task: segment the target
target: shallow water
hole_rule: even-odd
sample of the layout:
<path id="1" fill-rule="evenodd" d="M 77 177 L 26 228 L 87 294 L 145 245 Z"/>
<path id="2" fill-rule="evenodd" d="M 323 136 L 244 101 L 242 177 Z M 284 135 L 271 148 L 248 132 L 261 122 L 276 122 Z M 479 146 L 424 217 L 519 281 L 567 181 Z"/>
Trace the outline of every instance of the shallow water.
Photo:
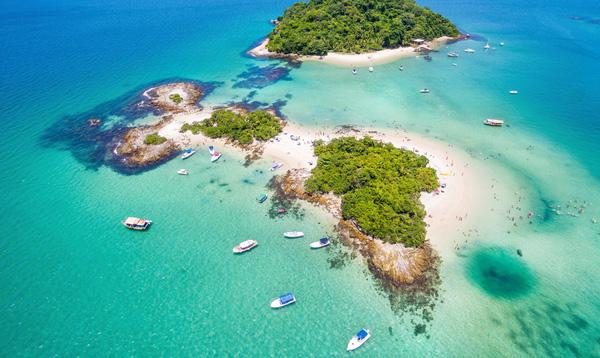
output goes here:
<path id="1" fill-rule="evenodd" d="M 160 354 L 268 356 L 342 355 L 348 338 L 364 325 L 372 329 L 374 337 L 356 354 L 368 356 L 397 356 L 400 352 L 417 356 L 600 356 L 599 258 L 600 222 L 600 157 L 597 144 L 600 139 L 600 25 L 600 7 L 596 2 L 428 1 L 422 3 L 445 14 L 477 39 L 450 45 L 461 57 L 449 60 L 444 49 L 429 63 L 417 58 L 405 59 L 352 76 L 349 69 L 308 62 L 296 69 L 275 61 L 258 61 L 243 56 L 243 51 L 271 29 L 267 19 L 275 17 L 291 2 L 225 2 L 215 0 L 162 2 L 7 2 L 0 17 L 0 87 L 2 98 L 0 182 L 3 194 L 0 209 L 1 355 L 125 355 Z M 88 114 L 118 112 L 127 106 L 130 97 L 146 87 L 175 77 L 219 84 L 205 101 L 211 105 L 243 100 L 280 104 L 282 113 L 295 122 L 316 127 L 352 124 L 402 128 L 446 141 L 471 154 L 474 164 L 493 178 L 495 198 L 487 198 L 486 212 L 477 212 L 471 230 L 448 233 L 448 239 L 463 245 L 458 253 L 442 253 L 441 282 L 424 301 L 388 295 L 370 275 L 363 262 L 341 247 L 313 252 L 307 243 L 332 230 L 332 222 L 319 211 L 306 205 L 300 218 L 269 219 L 267 205 L 254 201 L 272 175 L 264 161 L 245 168 L 242 158 L 229 153 L 215 165 L 209 165 L 201 152 L 184 163 L 192 173 L 187 178 L 174 174 L 184 164 L 178 159 L 137 175 L 120 174 L 93 155 L 89 142 L 47 136 L 67 121 L 85 121 Z M 118 221 L 129 214 L 152 218 L 156 224 L 145 233 L 126 232 Z M 267 306 L 272 298 L 292 289 L 299 303 L 275 313 Z M 259 247 L 241 258 L 230 255 L 231 247 L 248 237 L 259 240 Z M 481 126 L 486 117 L 504 118 L 511 126 L 500 129 Z M 307 239 L 283 240 L 282 231 L 305 230 Z M 468 46 L 478 50 L 472 56 L 461 51 Z M 432 89 L 429 95 L 417 93 L 423 86 Z M 536 214 L 531 223 L 525 218 L 530 209 Z M 521 91 L 516 97 L 507 94 L 512 88 Z M 495 49 L 483 51 L 487 39 Z"/>

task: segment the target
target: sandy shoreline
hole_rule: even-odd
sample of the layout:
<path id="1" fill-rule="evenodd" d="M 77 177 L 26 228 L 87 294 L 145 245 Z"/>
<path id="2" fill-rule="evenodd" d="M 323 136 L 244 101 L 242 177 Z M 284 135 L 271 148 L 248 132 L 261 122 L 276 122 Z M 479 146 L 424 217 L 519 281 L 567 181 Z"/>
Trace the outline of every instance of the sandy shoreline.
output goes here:
<path id="1" fill-rule="evenodd" d="M 330 52 L 324 56 L 310 56 L 286 55 L 270 52 L 266 47 L 268 43 L 268 37 L 256 47 L 246 52 L 250 55 L 255 57 L 278 58 L 288 58 L 300 61 L 316 61 L 334 65 L 350 67 L 361 67 L 392 62 L 401 58 L 416 56 L 420 54 L 415 47 L 402 47 L 394 49 L 386 49 L 369 53 L 353 54 Z M 430 48 L 434 50 L 439 48 L 447 43 L 456 39 L 448 37 L 441 37 L 427 43 Z"/>
<path id="2" fill-rule="evenodd" d="M 470 159 L 468 155 L 455 149 L 452 145 L 394 129 L 379 129 L 367 128 L 348 131 L 312 129 L 288 122 L 282 133 L 263 145 L 262 160 L 284 163 L 284 167 L 280 171 L 291 169 L 313 169 L 318 159 L 314 156 L 312 142 L 319 139 L 326 141 L 337 137 L 348 136 L 361 137 L 367 135 L 379 140 L 391 143 L 396 147 L 411 150 L 428 158 L 430 166 L 436 169 L 441 184 L 445 186 L 437 193 L 422 193 L 421 198 L 428 215 L 425 220 L 428 225 L 427 236 L 435 249 L 445 254 L 453 253 L 457 243 L 447 239 L 449 234 L 459 232 L 467 227 L 469 223 L 467 219 L 475 216 L 467 214 L 480 210 L 482 202 L 489 192 L 486 181 L 478 171 L 470 165 Z M 190 132 L 180 133 L 179 130 L 183 124 L 208 118 L 212 111 L 210 107 L 202 110 L 174 115 L 174 119 L 160 130 L 159 134 L 173 140 L 183 148 L 191 147 L 193 148 L 214 145 L 226 156 L 228 151 L 241 152 L 240 148 L 227 142 L 223 139 L 212 139 L 200 134 L 194 135 Z"/>

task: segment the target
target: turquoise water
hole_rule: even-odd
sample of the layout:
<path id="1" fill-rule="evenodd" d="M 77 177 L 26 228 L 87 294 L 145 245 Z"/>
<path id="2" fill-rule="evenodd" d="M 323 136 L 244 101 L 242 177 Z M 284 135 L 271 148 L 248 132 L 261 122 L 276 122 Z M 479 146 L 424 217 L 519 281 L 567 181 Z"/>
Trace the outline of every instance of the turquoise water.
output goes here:
<path id="1" fill-rule="evenodd" d="M 208 1 L 157 2 L 7 2 L 0 14 L 0 105 L 2 109 L 0 179 L 3 200 L 0 209 L 0 354 L 5 356 L 94 355 L 342 356 L 347 339 L 363 325 L 371 328 L 375 336 L 355 354 L 367 356 L 600 356 L 599 256 L 600 222 L 600 157 L 597 144 L 600 140 L 600 7 L 597 2 L 433 1 L 422 2 L 452 19 L 464 30 L 489 40 L 496 49 L 483 52 L 485 40 L 462 42 L 449 46 L 461 56 L 451 61 L 442 50 L 429 64 L 419 59 L 406 59 L 351 76 L 350 70 L 311 62 L 294 69 L 274 61 L 257 61 L 243 56 L 243 51 L 271 29 L 267 20 L 280 14 L 291 2 Z M 271 177 L 264 161 L 245 168 L 242 159 L 228 152 L 223 161 L 209 167 L 200 156 L 189 158 L 190 177 L 172 175 L 181 166 L 177 159 L 139 175 L 123 175 L 98 159 L 87 161 L 88 143 L 56 140 L 65 123 L 99 112 L 119 112 L 136 92 L 155 83 L 175 78 L 220 83 L 205 101 L 216 104 L 242 100 L 284 104 L 280 110 L 295 122 L 315 127 L 354 124 L 402 128 L 446 141 L 471 154 L 476 165 L 497 178 L 498 201 L 490 203 L 495 212 L 478 213 L 475 234 L 460 254 L 444 254 L 438 296 L 427 316 L 403 297 L 389 297 L 359 259 L 340 247 L 318 252 L 307 251 L 307 241 L 333 230 L 333 223 L 313 207 L 303 206 L 302 217 L 268 218 L 268 205 L 258 205 L 254 199 Z M 117 221 L 128 215 L 146 216 L 157 222 L 147 233 L 126 232 Z M 299 302 L 286 310 L 271 312 L 270 299 L 292 289 Z M 247 237 L 259 240 L 259 247 L 249 255 L 234 257 L 229 250 Z M 540 214 L 530 225 L 521 220 L 513 227 L 511 205 Z M 512 126 L 496 132 L 479 125 L 485 117 L 506 118 Z M 294 229 L 306 231 L 308 238 L 296 241 L 281 239 L 281 232 Z M 557 205 L 575 216 L 555 214 L 550 208 Z M 448 233 L 448 240 L 463 240 L 463 233 Z M 468 46 L 478 50 L 472 57 L 461 51 Z M 417 93 L 423 86 L 432 89 L 427 97 Z M 519 96 L 508 96 L 509 89 L 519 89 Z"/>

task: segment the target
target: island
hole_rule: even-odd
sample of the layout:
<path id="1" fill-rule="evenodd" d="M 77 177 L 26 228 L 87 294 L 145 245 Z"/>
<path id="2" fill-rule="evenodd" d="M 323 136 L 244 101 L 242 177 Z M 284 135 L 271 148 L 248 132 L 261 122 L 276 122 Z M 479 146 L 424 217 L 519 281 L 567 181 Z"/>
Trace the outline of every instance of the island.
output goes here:
<path id="1" fill-rule="evenodd" d="M 255 57 L 278 57 L 302 60 L 312 60 L 316 59 L 332 63 L 357 65 L 376 62 L 382 62 L 423 51 L 427 52 L 449 41 L 461 38 L 460 32 L 451 21 L 427 8 L 417 5 L 414 0 L 347 0 L 343 1 L 331 0 L 312 0 L 297 3 L 288 8 L 278 20 L 274 29 L 260 45 L 248 52 Z"/>

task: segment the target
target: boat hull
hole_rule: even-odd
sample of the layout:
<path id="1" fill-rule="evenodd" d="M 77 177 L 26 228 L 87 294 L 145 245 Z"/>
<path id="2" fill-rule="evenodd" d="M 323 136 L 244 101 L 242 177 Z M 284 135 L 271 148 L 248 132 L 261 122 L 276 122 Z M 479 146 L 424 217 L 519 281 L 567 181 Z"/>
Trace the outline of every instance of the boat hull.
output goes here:
<path id="1" fill-rule="evenodd" d="M 352 337 L 347 346 L 347 351 L 352 351 L 362 346 L 371 336 L 370 332 L 371 331 L 367 330 L 368 334 L 364 339 L 360 340 L 359 340 L 357 336 Z"/>
<path id="2" fill-rule="evenodd" d="M 253 240 L 252 242 L 253 242 L 251 246 L 246 247 L 242 247 L 241 244 L 233 248 L 233 250 L 232 250 L 234 254 L 240 254 L 251 250 L 257 246 L 258 244 L 257 242 Z"/>
<path id="3" fill-rule="evenodd" d="M 300 238 L 304 237 L 304 233 L 302 232 L 286 232 L 285 234 L 284 232 L 284 237 L 290 239 Z"/>
<path id="4" fill-rule="evenodd" d="M 310 248 L 313 249 L 317 249 L 325 247 L 330 245 L 330 241 L 324 244 L 318 241 L 317 241 L 309 244 Z"/>
<path id="5" fill-rule="evenodd" d="M 292 304 L 296 302 L 296 301 L 295 297 L 292 301 L 282 304 L 279 298 L 278 298 L 276 299 L 275 299 L 271 302 L 270 307 L 274 309 L 281 308 Z"/>

